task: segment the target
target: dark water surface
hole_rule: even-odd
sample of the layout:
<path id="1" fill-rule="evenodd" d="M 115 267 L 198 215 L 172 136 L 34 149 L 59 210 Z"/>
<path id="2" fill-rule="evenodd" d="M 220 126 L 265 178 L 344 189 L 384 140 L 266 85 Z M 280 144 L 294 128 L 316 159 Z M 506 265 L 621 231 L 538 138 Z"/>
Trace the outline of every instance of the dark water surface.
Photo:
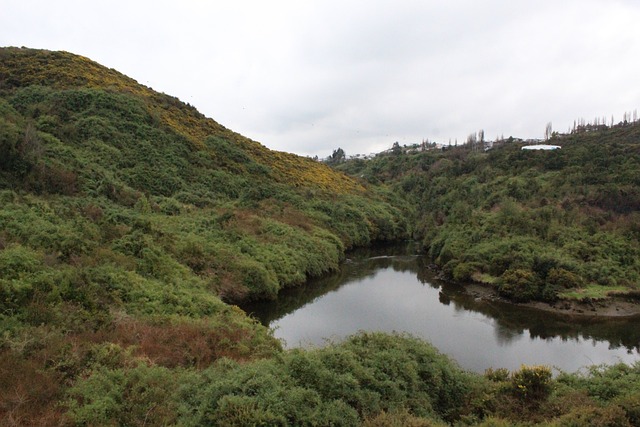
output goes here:
<path id="1" fill-rule="evenodd" d="M 277 301 L 242 307 L 266 325 L 275 329 L 275 336 L 283 340 L 287 347 L 322 345 L 327 339 L 338 340 L 362 330 L 369 331 L 406 332 L 429 341 L 442 352 L 452 357 L 464 369 L 481 372 L 490 367 L 516 369 L 522 364 L 541 364 L 572 372 L 589 365 L 622 362 L 631 363 L 640 360 L 640 318 L 603 320 L 561 316 L 500 302 L 475 299 L 464 292 L 462 288 L 436 279 L 423 257 L 406 253 L 406 249 L 383 249 L 355 252 L 337 273 L 281 293 Z M 389 256 L 383 253 L 401 254 Z"/>

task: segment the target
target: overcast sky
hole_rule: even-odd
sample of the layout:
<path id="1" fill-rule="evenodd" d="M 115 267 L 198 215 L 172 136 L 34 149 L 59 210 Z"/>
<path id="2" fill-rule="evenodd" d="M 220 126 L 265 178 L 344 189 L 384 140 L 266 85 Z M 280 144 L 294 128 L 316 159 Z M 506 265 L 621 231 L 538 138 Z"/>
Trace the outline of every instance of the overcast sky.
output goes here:
<path id="1" fill-rule="evenodd" d="M 640 1 L 636 0 L 415 0 L 283 0 L 167 1 L 3 0 L 0 9 L 0 45 L 63 50 L 82 55 L 121 72 L 158 91 L 176 96 L 225 126 L 276 150 L 326 157 L 339 146 L 349 154 L 377 152 L 390 147 L 396 141 L 406 145 L 427 139 L 440 142 L 465 141 L 470 133 L 483 129 L 488 140 L 499 135 L 541 139 L 548 121 L 556 131 L 566 131 L 577 118 L 613 117 L 617 123 L 624 113 L 640 108 Z"/>

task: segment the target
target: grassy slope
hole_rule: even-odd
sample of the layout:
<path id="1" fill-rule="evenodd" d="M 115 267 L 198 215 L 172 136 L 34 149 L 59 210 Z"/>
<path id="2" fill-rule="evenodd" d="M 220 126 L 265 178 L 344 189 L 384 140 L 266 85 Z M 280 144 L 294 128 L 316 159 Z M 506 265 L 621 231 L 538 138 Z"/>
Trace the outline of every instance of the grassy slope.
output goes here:
<path id="1" fill-rule="evenodd" d="M 383 181 L 393 184 L 415 208 L 414 233 L 422 238 L 429 254 L 450 278 L 461 281 L 473 279 L 496 284 L 503 295 L 518 301 L 537 300 L 554 301 L 559 298 L 603 298 L 611 294 L 637 295 L 640 283 L 640 140 L 640 124 L 634 123 L 598 131 L 559 136 L 550 143 L 562 145 L 561 151 L 522 151 L 520 143 L 509 143 L 485 153 L 473 152 L 467 147 L 413 154 L 388 155 L 369 161 L 351 161 L 339 167 L 352 174 L 367 176 L 373 182 Z"/>

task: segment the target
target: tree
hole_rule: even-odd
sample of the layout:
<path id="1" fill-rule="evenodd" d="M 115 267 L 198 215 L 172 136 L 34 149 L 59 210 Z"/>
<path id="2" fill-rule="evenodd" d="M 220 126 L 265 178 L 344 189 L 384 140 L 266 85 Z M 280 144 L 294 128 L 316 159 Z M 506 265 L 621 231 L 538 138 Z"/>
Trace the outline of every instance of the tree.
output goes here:
<path id="1" fill-rule="evenodd" d="M 550 122 L 548 122 L 545 128 L 545 135 L 544 133 L 545 140 L 549 140 L 551 137 L 553 132 L 552 131 L 552 123 Z"/>
<path id="2" fill-rule="evenodd" d="M 341 148 L 337 148 L 337 149 L 333 151 L 332 155 L 327 159 L 327 163 L 332 164 L 336 164 L 344 162 L 346 160 L 346 156 L 345 151 Z"/>
<path id="3" fill-rule="evenodd" d="M 476 133 L 473 133 L 468 135 L 466 143 L 471 147 L 473 147 L 477 141 L 477 137 Z"/>

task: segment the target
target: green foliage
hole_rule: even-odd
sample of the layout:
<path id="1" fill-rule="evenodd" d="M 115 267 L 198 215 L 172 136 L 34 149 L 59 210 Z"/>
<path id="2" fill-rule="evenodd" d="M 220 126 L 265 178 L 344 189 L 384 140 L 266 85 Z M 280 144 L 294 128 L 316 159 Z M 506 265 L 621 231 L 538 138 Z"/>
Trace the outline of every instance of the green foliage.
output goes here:
<path id="1" fill-rule="evenodd" d="M 341 170 L 392 186 L 415 208 L 405 211 L 411 216 L 412 234 L 422 239 L 425 250 L 449 278 L 464 282 L 484 274 L 502 278 L 499 282 L 501 295 L 517 301 L 541 300 L 552 301 L 558 298 L 581 298 L 582 290 L 598 285 L 602 290 L 601 297 L 606 297 L 606 292 L 624 288 L 633 293 L 640 281 L 640 248 L 637 237 L 637 178 L 640 174 L 640 125 L 634 124 L 596 132 L 563 136 L 558 142 L 563 148 L 552 152 L 520 150 L 521 144 L 508 142 L 485 153 L 474 153 L 465 147 L 392 155 L 380 155 L 368 161 L 348 161 L 337 167 Z"/>
<path id="2" fill-rule="evenodd" d="M 625 412 L 627 418 L 630 425 L 636 425 L 640 424 L 640 393 L 636 392 L 633 392 L 616 399 L 615 403 Z"/>
<path id="3" fill-rule="evenodd" d="M 204 369 L 222 357 L 245 361 L 272 356 L 282 350 L 270 331 L 223 302 L 255 298 L 275 298 L 279 290 L 336 269 L 347 248 L 406 236 L 406 224 L 388 190 L 367 190 L 351 178 L 317 162 L 291 154 L 275 152 L 230 131 L 175 98 L 155 92 L 110 69 L 69 53 L 1 48 L 0 60 L 0 351 L 10 351 L 28 383 L 40 374 L 59 382 L 49 400 L 37 400 L 53 420 L 62 412 L 59 391 L 77 384 L 72 394 L 88 404 L 71 408 L 77 423 L 170 425 L 175 419 L 174 387 L 179 367 Z M 244 410 L 263 422 L 279 422 L 281 414 L 263 412 L 250 401 L 228 397 L 222 418 L 243 423 Z M 338 401 L 319 404 L 321 409 L 304 417 L 334 423 L 357 419 L 354 410 Z M 307 390 L 290 394 L 291 401 L 315 399 Z M 13 405 L 0 393 L 0 413 Z M 31 425 L 47 424 L 46 419 L 28 418 Z"/>
<path id="4" fill-rule="evenodd" d="M 640 280 L 638 128 L 634 126 L 595 135 L 570 136 L 560 151 L 549 153 L 524 152 L 509 144 L 488 153 L 470 153 L 462 149 L 407 155 L 401 151 L 369 161 L 339 162 L 336 166 L 364 178 L 366 185 L 310 159 L 270 150 L 228 130 L 173 97 L 152 91 L 119 73 L 70 53 L 0 48 L 0 378 L 0 418 L 14 424 L 143 425 L 438 425 L 449 423 L 495 425 L 532 419 L 565 426 L 581 422 L 638 424 L 637 366 L 596 367 L 584 376 L 563 374 L 553 381 L 546 370 L 527 368 L 512 374 L 498 370 L 487 378 L 463 372 L 429 345 L 408 336 L 361 334 L 321 349 L 284 352 L 272 333 L 224 301 L 275 297 L 280 290 L 337 268 L 347 248 L 414 236 L 421 239 L 430 256 L 455 280 L 494 277 L 502 294 L 516 300 L 552 300 L 569 295 L 603 295 L 614 289 L 633 295 Z M 539 413 L 523 410 L 532 398 Z"/>
<path id="5" fill-rule="evenodd" d="M 40 261 L 38 253 L 21 245 L 17 244 L 6 248 L 0 252 L 0 277 L 6 280 L 16 279 L 26 274 L 33 273 L 37 268 L 40 263 Z"/>
<path id="6" fill-rule="evenodd" d="M 428 344 L 407 336 L 372 333 L 360 333 L 339 344 L 330 344 L 323 348 L 290 351 L 271 358 L 242 363 L 223 358 L 203 370 L 195 371 L 191 368 L 173 370 L 139 363 L 128 365 L 95 367 L 71 388 L 68 403 L 72 420 L 78 424 L 98 424 L 211 425 L 413 425 L 417 426 L 462 425 L 498 426 L 511 425 L 634 425 L 640 410 L 636 381 L 637 366 L 593 367 L 586 375 L 561 373 L 555 380 L 549 368 L 542 366 L 524 366 L 518 371 L 492 370 L 483 377 L 463 372 Z M 113 360 L 113 355 L 122 354 L 109 347 L 103 347 L 92 357 Z"/>
<path id="7" fill-rule="evenodd" d="M 573 375 L 565 374 L 557 379 L 564 384 L 569 384 L 574 388 L 585 389 L 590 396 L 599 401 L 604 402 L 608 402 L 623 397 L 634 395 L 640 386 L 640 365 L 637 364 L 630 366 L 623 364 L 618 364 L 611 366 L 594 366 L 589 369 L 585 375 Z"/>
<path id="8" fill-rule="evenodd" d="M 541 285 L 535 273 L 527 270 L 516 269 L 514 270 L 508 270 L 501 276 L 501 282 L 498 287 L 500 294 L 515 301 L 522 302 L 526 302 L 531 300 L 540 298 L 540 287 Z"/>
<path id="9" fill-rule="evenodd" d="M 452 271 L 452 277 L 455 281 L 462 282 L 468 282 L 472 280 L 475 273 L 481 270 L 482 264 L 478 263 L 468 263 L 464 262 L 456 265 L 455 266 Z"/>
<path id="10" fill-rule="evenodd" d="M 70 391 L 70 415 L 76 424 L 109 425 L 167 425 L 175 423 L 176 402 L 173 396 L 176 392 L 176 376 L 166 368 L 158 367 L 151 367 L 144 364 L 140 364 L 131 369 L 120 369 L 114 370 L 100 369 L 84 381 L 78 382 Z M 78 398 L 82 398 L 82 404 L 78 404 Z"/>
<path id="11" fill-rule="evenodd" d="M 405 223 L 398 221 L 397 209 L 375 196 L 366 195 L 350 179 L 312 161 L 285 172 L 281 164 L 302 165 L 293 156 L 267 151 L 213 125 L 182 106 L 177 100 L 162 97 L 112 71 L 104 70 L 84 58 L 53 52 L 5 49 L 2 75 L 10 76 L 2 96 L 3 154 L 3 181 L 18 189 L 44 196 L 56 194 L 79 197 L 44 202 L 28 199 L 6 206 L 0 217 L 9 239 L 30 244 L 65 261 L 78 256 L 92 257 L 93 251 L 104 246 L 135 260 L 137 273 L 160 280 L 185 275 L 172 244 L 186 234 L 179 223 L 168 223 L 162 216 L 197 215 L 205 222 L 207 215 L 216 215 L 216 211 L 195 209 L 232 209 L 247 208 L 246 215 L 256 219 L 274 217 L 271 224 L 295 222 L 285 235 L 268 238 L 277 228 L 244 231 L 241 224 L 216 224 L 217 233 L 206 232 L 213 241 L 224 242 L 224 259 L 203 261 L 197 274 L 211 280 L 214 288 L 234 297 L 274 297 L 279 289 L 335 268 L 344 248 L 404 236 Z M 23 202 L 34 204 L 43 203 L 52 212 L 24 211 Z M 43 74 L 42 85 L 31 85 L 30 76 Z M 340 190 L 340 201 L 324 190 L 329 186 Z M 180 119 L 195 124 L 186 134 Z M 194 146 L 194 134 L 210 133 Z M 137 230 L 130 234 L 123 227 L 122 220 Z M 271 252 L 265 246 L 278 242 L 278 250 Z M 128 244 L 143 245 L 135 251 L 125 249 Z M 224 270 L 226 274 L 210 275 L 212 268 Z M 299 173 L 289 181 L 283 174 Z M 77 79 L 68 79 L 69 73 L 77 73 Z M 53 217 L 66 208 L 61 219 Z M 159 109 L 172 110 L 167 117 Z M 277 207 L 264 209 L 267 202 Z M 261 232 L 258 241 L 251 234 Z M 209 251 L 208 257 L 219 255 Z M 44 57 L 48 66 L 42 67 Z"/>
<path id="12" fill-rule="evenodd" d="M 458 419 L 470 395 L 471 376 L 461 371 L 429 345 L 413 338 L 380 334 L 360 334 L 342 343 L 311 351 L 292 351 L 275 358 L 243 364 L 224 359 L 196 375 L 186 371 L 175 371 L 170 376 L 167 370 L 139 365 L 132 369 L 98 370 L 72 388 L 71 414 L 76 422 L 92 424 L 115 420 L 122 423 L 140 422 L 144 413 L 152 410 L 153 403 L 164 409 L 163 420 L 183 425 L 356 425 L 381 413 L 404 414 L 405 419 L 424 418 L 435 422 L 443 418 L 452 421 Z M 167 389 L 163 390 L 146 390 L 152 382 Z M 132 400 L 126 398 L 137 390 L 144 390 Z M 172 384 L 180 384 L 177 390 Z"/>
<path id="13" fill-rule="evenodd" d="M 576 274 L 570 271 L 568 271 L 562 268 L 552 268 L 548 273 L 546 280 L 550 283 L 564 289 L 580 288 L 584 286 L 584 279 Z"/>
<path id="14" fill-rule="evenodd" d="M 538 405 L 542 401 L 547 399 L 551 392 L 552 374 L 550 368 L 543 366 L 522 366 L 520 370 L 512 373 L 511 378 L 512 391 L 518 399 L 525 401 L 529 404 L 534 404 Z"/>
<path id="15" fill-rule="evenodd" d="M 623 409 L 617 406 L 610 406 L 605 408 L 593 407 L 581 408 L 572 411 L 568 414 L 564 415 L 557 420 L 550 424 L 553 426 L 576 426 L 599 427 L 617 426 L 621 427 L 632 426 Z"/>
<path id="16" fill-rule="evenodd" d="M 14 173 L 20 176 L 24 176 L 29 168 L 29 165 L 20 149 L 23 142 L 23 136 L 20 128 L 14 123 L 8 120 L 4 117 L 0 117 L 0 171 Z"/>
<path id="17" fill-rule="evenodd" d="M 392 412 L 383 411 L 376 415 L 366 418 L 361 425 L 365 427 L 436 427 L 449 425 L 447 423 L 428 417 L 418 417 L 413 415 L 407 410 L 400 410 L 398 411 L 390 411 Z"/>

